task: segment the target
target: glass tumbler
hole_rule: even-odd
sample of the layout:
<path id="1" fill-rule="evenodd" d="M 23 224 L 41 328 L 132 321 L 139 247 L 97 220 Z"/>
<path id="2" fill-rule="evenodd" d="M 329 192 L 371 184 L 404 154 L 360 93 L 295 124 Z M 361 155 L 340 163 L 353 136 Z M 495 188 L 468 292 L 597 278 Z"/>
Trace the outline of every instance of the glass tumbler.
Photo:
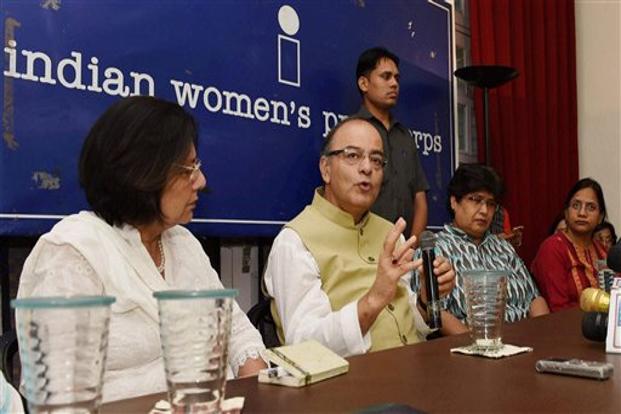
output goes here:
<path id="1" fill-rule="evenodd" d="M 220 412 L 225 392 L 228 346 L 231 324 L 233 299 L 238 294 L 236 289 L 221 289 L 217 290 L 176 290 L 155 292 L 154 296 L 158 301 L 160 324 L 160 333 L 168 390 L 169 401 L 175 413 L 205 413 Z"/>
<path id="2" fill-rule="evenodd" d="M 16 313 L 16 325 L 25 395 L 28 402 L 28 408 L 31 413 L 97 413 L 101 402 L 102 382 L 106 358 L 110 315 L 110 305 L 116 300 L 112 296 L 72 296 L 70 297 L 34 297 L 13 300 L 11 304 Z"/>
<path id="3" fill-rule="evenodd" d="M 502 328 L 504 320 L 507 291 L 507 271 L 499 271 L 477 270 L 464 272 L 464 288 L 467 306 L 467 319 L 473 346 L 481 350 L 496 350 L 502 348 Z"/>

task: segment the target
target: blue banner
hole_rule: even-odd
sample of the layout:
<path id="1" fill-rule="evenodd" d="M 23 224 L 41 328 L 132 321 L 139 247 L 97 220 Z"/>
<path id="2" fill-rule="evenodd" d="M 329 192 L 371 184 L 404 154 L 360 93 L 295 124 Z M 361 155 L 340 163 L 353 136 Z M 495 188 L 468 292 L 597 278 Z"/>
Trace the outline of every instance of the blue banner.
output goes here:
<path id="1" fill-rule="evenodd" d="M 4 37 L 3 77 L 0 88 L 3 97 L 0 204 L 0 235 L 34 235 L 47 231 L 59 218 L 89 207 L 78 184 L 77 165 L 81 145 L 91 125 L 106 108 L 121 97 L 138 94 L 158 96 L 178 103 L 194 115 L 200 126 L 199 151 L 211 192 L 202 196 L 190 228 L 198 234 L 221 236 L 273 236 L 312 199 L 313 190 L 320 182 L 318 163 L 321 140 L 340 118 L 357 111 L 361 101 L 356 87 L 355 68 L 360 51 L 381 44 L 401 57 L 401 94 L 395 116 L 411 130 L 431 187 L 428 196 L 430 206 L 429 225 L 440 226 L 447 220 L 445 187 L 455 167 L 453 119 L 452 10 L 445 1 L 417 0 L 346 0 L 270 1 L 248 0 L 207 1 L 171 0 L 109 0 L 105 1 L 49 0 L 3 0 L 0 6 Z"/>

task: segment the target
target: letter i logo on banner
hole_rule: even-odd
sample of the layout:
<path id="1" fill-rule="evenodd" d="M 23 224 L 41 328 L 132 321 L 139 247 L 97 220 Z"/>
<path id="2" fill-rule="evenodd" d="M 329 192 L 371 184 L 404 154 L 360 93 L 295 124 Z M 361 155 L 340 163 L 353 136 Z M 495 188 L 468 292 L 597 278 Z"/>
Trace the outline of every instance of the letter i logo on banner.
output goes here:
<path id="1" fill-rule="evenodd" d="M 292 37 L 296 35 L 300 26 L 300 22 L 297 12 L 290 5 L 283 5 L 278 12 L 278 19 L 280 27 L 286 35 L 278 34 L 278 82 L 283 84 L 300 87 L 300 41 Z"/>

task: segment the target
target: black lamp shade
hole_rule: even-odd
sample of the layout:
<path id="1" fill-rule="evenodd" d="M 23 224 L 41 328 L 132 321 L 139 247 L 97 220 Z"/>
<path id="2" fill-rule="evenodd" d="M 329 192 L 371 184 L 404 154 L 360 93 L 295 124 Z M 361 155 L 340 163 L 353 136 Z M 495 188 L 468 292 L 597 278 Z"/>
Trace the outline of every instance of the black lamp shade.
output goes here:
<path id="1" fill-rule="evenodd" d="M 520 73 L 514 68 L 505 66 L 493 65 L 477 65 L 473 66 L 469 66 L 458 69 L 454 72 L 455 76 L 469 84 L 474 86 L 488 89 L 497 87 L 517 77 Z"/>

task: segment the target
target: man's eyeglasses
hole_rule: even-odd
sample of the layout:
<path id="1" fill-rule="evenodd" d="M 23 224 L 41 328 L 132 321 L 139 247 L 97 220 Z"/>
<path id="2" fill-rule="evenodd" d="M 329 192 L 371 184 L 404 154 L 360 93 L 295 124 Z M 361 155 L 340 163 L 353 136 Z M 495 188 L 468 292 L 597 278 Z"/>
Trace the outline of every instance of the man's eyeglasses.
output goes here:
<path id="1" fill-rule="evenodd" d="M 358 165 L 365 157 L 365 151 L 360 148 L 351 146 L 340 149 L 327 152 L 322 155 L 327 157 L 332 156 L 341 155 L 348 165 Z M 387 160 L 384 155 L 384 154 L 378 151 L 373 151 L 368 154 L 368 156 L 372 169 L 379 170 L 386 166 Z"/>
<path id="2" fill-rule="evenodd" d="M 474 204 L 479 208 L 483 206 L 485 204 L 489 210 L 491 210 L 495 211 L 497 207 L 498 203 L 493 199 L 487 199 L 479 195 L 467 195 L 469 196 L 465 196 L 465 199 L 473 204 Z"/>
<path id="3" fill-rule="evenodd" d="M 198 159 L 191 165 L 176 164 L 174 165 L 186 171 L 189 176 L 189 178 L 191 182 L 195 182 L 199 175 L 200 170 L 202 165 L 202 162 Z"/>
<path id="4" fill-rule="evenodd" d="M 587 213 L 594 213 L 599 211 L 599 207 L 598 204 L 590 202 L 582 203 L 581 201 L 575 200 L 570 203 L 570 208 L 576 211 L 576 212 L 580 212 L 584 206 Z"/>

